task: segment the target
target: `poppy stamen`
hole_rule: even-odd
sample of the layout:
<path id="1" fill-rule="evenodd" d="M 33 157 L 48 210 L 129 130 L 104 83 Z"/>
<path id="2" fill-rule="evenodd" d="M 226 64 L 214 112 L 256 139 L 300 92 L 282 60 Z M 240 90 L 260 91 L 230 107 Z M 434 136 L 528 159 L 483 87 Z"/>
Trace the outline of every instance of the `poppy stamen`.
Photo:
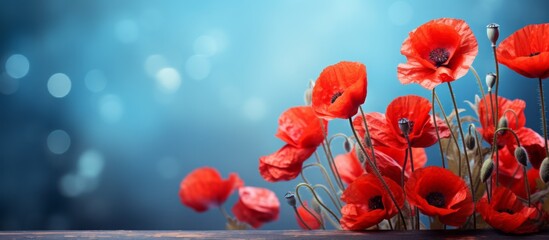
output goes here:
<path id="1" fill-rule="evenodd" d="M 440 67 L 441 66 L 448 60 L 450 55 L 449 51 L 443 48 L 436 48 L 429 53 L 429 59 L 435 63 L 436 67 Z"/>
<path id="2" fill-rule="evenodd" d="M 368 207 L 372 210 L 380 209 L 384 209 L 384 206 L 380 194 L 369 199 L 369 203 Z"/>
<path id="3" fill-rule="evenodd" d="M 344 93 L 342 92 L 336 92 L 332 97 L 331 99 L 331 103 L 333 103 Z"/>
<path id="4" fill-rule="evenodd" d="M 443 208 L 445 205 L 445 201 L 444 196 L 442 193 L 438 192 L 432 192 L 427 195 L 426 199 L 428 203 L 429 204 L 436 207 L 441 208 Z"/>
<path id="5" fill-rule="evenodd" d="M 529 57 L 531 57 L 536 56 L 540 54 L 540 52 L 534 52 L 530 54 Z"/>

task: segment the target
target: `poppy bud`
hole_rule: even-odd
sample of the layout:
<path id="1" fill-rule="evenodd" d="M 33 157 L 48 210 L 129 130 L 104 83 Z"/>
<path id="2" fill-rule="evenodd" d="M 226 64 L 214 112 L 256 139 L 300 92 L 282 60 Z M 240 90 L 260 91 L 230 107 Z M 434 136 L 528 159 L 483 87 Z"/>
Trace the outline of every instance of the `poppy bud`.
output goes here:
<path id="1" fill-rule="evenodd" d="M 521 146 L 520 146 L 515 149 L 514 153 L 516 160 L 522 165 L 527 167 L 528 157 L 526 150 Z"/>
<path id="2" fill-rule="evenodd" d="M 398 120 L 398 125 L 401 131 L 404 136 L 408 136 L 410 131 L 410 121 L 406 118 L 402 118 Z"/>
<path id="3" fill-rule="evenodd" d="M 296 201 L 295 194 L 292 192 L 288 192 L 285 194 L 285 198 L 287 202 L 290 206 L 295 207 L 296 205 Z"/>
<path id="4" fill-rule="evenodd" d="M 365 159 L 366 161 L 365 157 L 364 153 L 363 153 L 361 148 L 359 148 L 361 147 L 357 145 L 360 143 L 356 143 L 355 146 L 355 152 L 357 156 L 357 157 L 361 163 L 364 163 Z"/>
<path id="5" fill-rule="evenodd" d="M 491 72 L 491 73 L 486 74 L 485 81 L 488 88 L 488 91 L 491 91 L 496 82 L 496 77 L 497 77 L 495 73 Z"/>
<path id="6" fill-rule="evenodd" d="M 310 80 L 309 83 L 309 88 L 312 89 L 314 88 L 315 84 L 316 83 L 312 80 Z"/>
<path id="7" fill-rule="evenodd" d="M 476 144 L 475 139 L 471 134 L 467 134 L 465 137 L 465 141 L 467 149 L 472 150 L 475 148 Z"/>
<path id="8" fill-rule="evenodd" d="M 366 136 L 364 138 L 365 147 L 369 147 L 372 146 L 371 140 L 372 139 Z"/>
<path id="9" fill-rule="evenodd" d="M 539 169 L 540 177 L 543 182 L 547 184 L 549 181 L 549 159 L 547 156 L 542 162 Z"/>
<path id="10" fill-rule="evenodd" d="M 346 152 L 350 152 L 352 150 L 351 147 L 351 143 L 349 139 L 347 138 L 345 138 L 345 140 L 343 144 L 344 149 Z"/>
<path id="11" fill-rule="evenodd" d="M 305 105 L 310 106 L 312 102 L 312 90 L 313 89 L 309 88 L 305 90 L 304 95 L 304 99 Z"/>
<path id="12" fill-rule="evenodd" d="M 480 178 L 483 183 L 486 182 L 493 172 L 494 164 L 491 158 L 487 158 L 483 163 L 481 167 Z"/>
<path id="13" fill-rule="evenodd" d="M 317 198 L 313 198 L 311 202 L 311 203 L 312 208 L 316 213 L 321 214 L 322 210 L 321 206 L 320 205 L 316 199 Z"/>
<path id="14" fill-rule="evenodd" d="M 498 129 L 501 128 L 508 128 L 508 119 L 504 116 L 502 116 L 499 120 L 498 125 Z"/>
<path id="15" fill-rule="evenodd" d="M 496 43 L 499 37 L 499 25 L 495 23 L 492 23 L 487 25 L 487 34 L 488 38 L 492 44 L 492 48 L 496 46 Z"/>

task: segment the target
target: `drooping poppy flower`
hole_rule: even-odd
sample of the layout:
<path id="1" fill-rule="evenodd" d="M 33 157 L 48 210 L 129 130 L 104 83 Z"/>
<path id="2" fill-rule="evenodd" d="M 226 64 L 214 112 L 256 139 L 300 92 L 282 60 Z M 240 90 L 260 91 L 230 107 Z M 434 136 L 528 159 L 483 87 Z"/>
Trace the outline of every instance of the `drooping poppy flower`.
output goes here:
<path id="1" fill-rule="evenodd" d="M 438 141 L 436 133 L 436 129 L 433 122 L 433 117 L 429 114 L 431 110 L 431 103 L 425 98 L 413 95 L 409 95 L 396 98 L 388 105 L 385 115 L 380 113 L 369 113 L 365 114 L 369 129 L 371 138 L 374 145 L 385 146 L 400 149 L 404 149 L 408 147 L 407 141 L 404 134 L 398 124 L 408 124 L 408 138 L 412 147 L 417 148 L 423 148 L 428 147 L 434 144 Z M 450 136 L 450 131 L 443 120 L 436 118 L 440 138 L 446 138 Z M 353 125 L 358 132 L 364 134 L 365 129 L 362 118 L 359 114 L 353 121 Z"/>
<path id="2" fill-rule="evenodd" d="M 194 170 L 185 177 L 180 184 L 179 195 L 182 203 L 187 206 L 198 212 L 203 212 L 214 206 L 219 206 L 223 204 L 234 190 L 242 186 L 243 182 L 236 173 L 230 173 L 228 180 L 223 180 L 216 169 L 209 167 L 203 167 Z"/>
<path id="3" fill-rule="evenodd" d="M 342 154 L 337 155 L 334 159 L 335 164 L 340 177 L 343 182 L 350 184 L 356 179 L 362 175 L 366 173 L 366 172 L 363 166 L 360 162 L 356 154 L 356 150 L 353 148 L 350 152 Z"/>
<path id="4" fill-rule="evenodd" d="M 417 206 L 422 213 L 429 216 L 438 216 L 440 220 L 443 224 L 454 226 L 460 226 L 464 224 L 469 216 L 471 216 L 474 210 L 474 205 L 472 199 L 472 194 L 464 180 L 445 168 L 431 166 L 419 169 L 413 172 L 405 186 L 405 190 L 408 200 L 411 205 Z"/>
<path id="5" fill-rule="evenodd" d="M 498 61 L 518 73 L 529 78 L 539 78 L 544 79 L 549 77 L 549 40 L 549 23 L 542 24 L 538 24 L 528 25 L 515 32 L 501 42 L 497 49 Z"/>
<path id="6" fill-rule="evenodd" d="M 341 228 L 349 230 L 362 230 L 368 228 L 377 224 L 384 219 L 390 219 L 398 213 L 397 208 L 392 201 L 388 193 L 382 185 L 379 179 L 372 174 L 366 174 L 358 178 L 348 186 L 341 197 L 342 201 L 346 203 L 341 210 L 342 216 L 340 220 Z M 395 182 L 388 178 L 383 177 L 400 208 L 404 203 L 404 195 L 401 187 Z"/>
<path id="7" fill-rule="evenodd" d="M 478 52 L 478 46 L 477 41 L 470 28 L 463 20 L 447 18 L 442 18 L 430 21 L 420 26 L 410 33 L 408 38 L 404 42 L 401 49 L 401 54 L 407 57 L 407 63 L 403 64 L 399 64 L 397 69 L 400 82 L 404 84 L 417 83 L 426 88 L 431 90 L 438 85 L 445 82 L 451 82 L 462 77 L 466 74 L 474 60 Z"/>
<path id="8" fill-rule="evenodd" d="M 528 158 L 533 168 L 539 169 L 540 165 L 543 160 L 547 155 L 544 147 L 545 145 L 544 138 L 540 134 L 529 128 L 524 127 L 515 131 L 517 135 L 522 146 L 525 148 L 528 155 Z M 512 150 L 513 151 L 517 144 L 514 144 Z"/>
<path id="9" fill-rule="evenodd" d="M 279 127 L 276 136 L 287 143 L 299 148 L 307 148 L 316 147 L 323 142 L 327 128 L 327 122 L 317 117 L 311 106 L 301 106 L 299 107 L 293 107 L 282 113 L 279 119 Z"/>
<path id="10" fill-rule="evenodd" d="M 312 106 L 317 115 L 322 118 L 328 120 L 336 118 L 348 119 L 356 114 L 360 105 L 365 102 L 367 91 L 367 81 L 366 68 L 364 64 L 357 62 L 342 62 L 326 67 L 322 72 L 315 83 L 312 94 Z"/>
<path id="11" fill-rule="evenodd" d="M 494 228 L 502 231 L 508 233 L 522 234 L 535 232 L 539 231 L 541 214 L 535 207 L 528 207 L 523 204 L 511 190 L 503 187 L 495 187 L 493 190 L 490 204 L 486 197 L 480 199 L 477 205 L 477 210 L 488 224 Z"/>
<path id="12" fill-rule="evenodd" d="M 297 214 L 298 212 L 299 216 L 296 215 L 296 220 L 300 228 L 306 230 L 313 230 L 320 229 L 322 225 L 320 221 L 318 220 L 322 221 L 322 217 L 316 212 L 309 207 L 307 206 L 307 202 L 304 202 L 305 207 L 300 205 L 297 209 Z M 312 212 L 310 213 L 304 208 L 306 207 Z M 301 222 L 304 221 L 305 223 Z"/>
<path id="13" fill-rule="evenodd" d="M 280 203 L 274 192 L 266 188 L 250 187 L 248 186 L 239 188 L 239 199 L 232 208 L 233 213 L 238 220 L 250 224 L 253 228 L 258 228 L 265 223 L 278 219 L 280 208 Z"/>
<path id="14" fill-rule="evenodd" d="M 504 116 L 506 118 L 508 127 L 509 128 L 516 132 L 518 130 L 524 127 L 526 122 L 524 111 L 526 104 L 524 101 L 519 99 L 511 100 L 498 96 L 498 114 L 497 119 L 498 123 Z M 477 129 L 485 141 L 492 145 L 495 131 L 495 125 L 493 115 L 493 113 L 495 114 L 496 102 L 495 96 L 487 95 L 480 100 L 477 106 L 478 116 L 481 126 L 481 127 Z M 500 132 L 498 135 L 498 147 L 500 148 L 507 144 L 514 144 L 514 139 L 510 132 Z M 490 102 L 490 96 L 492 99 Z M 492 108 L 494 112 L 492 112 Z"/>
<path id="15" fill-rule="evenodd" d="M 292 180 L 298 176 L 302 169 L 303 162 L 307 160 L 312 155 L 316 149 L 316 147 L 308 148 L 298 148 L 288 144 L 287 144 L 276 152 L 270 155 L 260 157 L 259 162 L 259 171 L 262 177 L 267 181 L 271 182 Z"/>

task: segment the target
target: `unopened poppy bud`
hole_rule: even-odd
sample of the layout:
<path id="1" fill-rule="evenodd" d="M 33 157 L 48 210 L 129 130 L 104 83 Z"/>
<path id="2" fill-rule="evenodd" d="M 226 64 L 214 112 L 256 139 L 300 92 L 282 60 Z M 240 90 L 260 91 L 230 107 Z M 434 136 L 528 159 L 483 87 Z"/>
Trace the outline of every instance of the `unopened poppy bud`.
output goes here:
<path id="1" fill-rule="evenodd" d="M 476 144 L 475 139 L 471 134 L 467 134 L 465 137 L 465 141 L 467 149 L 472 150 L 475 148 Z"/>
<path id="2" fill-rule="evenodd" d="M 483 183 L 486 182 L 493 172 L 494 164 L 491 158 L 487 158 L 483 163 L 481 167 L 480 178 Z"/>
<path id="3" fill-rule="evenodd" d="M 514 153 L 516 160 L 522 165 L 527 167 L 528 157 L 526 150 L 525 151 L 524 147 L 520 146 L 515 149 Z"/>
<path id="4" fill-rule="evenodd" d="M 542 162 L 539 169 L 540 177 L 543 182 L 547 184 L 549 181 L 549 159 L 547 156 Z"/>
<path id="5" fill-rule="evenodd" d="M 346 152 L 350 152 L 352 150 L 351 147 L 351 143 L 349 139 L 347 138 L 345 138 L 345 140 L 343 144 L 344 149 Z"/>
<path id="6" fill-rule="evenodd" d="M 290 206 L 295 207 L 296 205 L 296 201 L 295 194 L 292 192 L 288 192 L 285 194 L 285 198 L 287 202 Z"/>
<path id="7" fill-rule="evenodd" d="M 495 23 L 492 23 L 487 25 L 487 35 L 492 45 L 492 47 L 496 47 L 496 43 L 499 37 L 499 25 Z"/>
<path id="8" fill-rule="evenodd" d="M 312 102 L 312 88 L 309 88 L 305 90 L 304 95 L 304 99 L 305 105 L 310 106 Z"/>
<path id="9" fill-rule="evenodd" d="M 316 83 L 312 80 L 310 80 L 309 83 L 309 88 L 312 89 L 314 88 L 315 84 Z"/>
<path id="10" fill-rule="evenodd" d="M 504 116 L 502 116 L 499 120 L 498 124 L 498 128 L 508 128 L 508 119 Z"/>
<path id="11" fill-rule="evenodd" d="M 367 137 L 366 135 L 364 138 L 364 141 L 365 147 L 369 147 L 372 146 L 371 138 Z"/>
<path id="12" fill-rule="evenodd" d="M 356 143 L 355 146 L 355 152 L 357 157 L 361 163 L 362 163 L 366 160 L 363 151 L 362 153 L 362 149 L 357 145 L 360 143 Z"/>
<path id="13" fill-rule="evenodd" d="M 398 120 L 398 125 L 401 131 L 404 136 L 408 136 L 410 131 L 410 121 L 406 118 L 402 118 Z"/>
<path id="14" fill-rule="evenodd" d="M 496 82 L 496 77 L 497 77 L 495 73 L 491 72 L 491 73 L 486 74 L 485 81 L 488 88 L 488 91 L 491 91 Z"/>

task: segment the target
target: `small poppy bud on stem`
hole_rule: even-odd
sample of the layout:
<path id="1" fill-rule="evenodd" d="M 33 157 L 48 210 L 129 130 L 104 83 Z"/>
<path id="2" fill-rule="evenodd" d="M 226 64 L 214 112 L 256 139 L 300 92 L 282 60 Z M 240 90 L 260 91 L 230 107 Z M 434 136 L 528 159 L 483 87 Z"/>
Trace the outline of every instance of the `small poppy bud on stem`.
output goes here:
<path id="1" fill-rule="evenodd" d="M 410 128 L 410 121 L 406 118 L 402 118 L 398 120 L 398 125 L 401 131 L 404 136 L 408 136 L 411 129 Z"/>
<path id="2" fill-rule="evenodd" d="M 295 207 L 296 205 L 296 201 L 295 194 L 292 192 L 288 192 L 285 194 L 285 198 L 287 202 L 290 206 Z"/>
<path id="3" fill-rule="evenodd" d="M 497 77 L 495 73 L 491 72 L 491 73 L 486 74 L 485 81 L 488 88 L 489 93 L 490 92 L 495 84 L 496 80 L 496 76 Z"/>
<path id="4" fill-rule="evenodd" d="M 503 116 L 499 119 L 498 126 L 500 128 L 508 128 L 508 119 L 504 116 Z"/>
<path id="5" fill-rule="evenodd" d="M 345 138 L 345 140 L 343 144 L 344 149 L 346 152 L 350 152 L 352 150 L 351 147 L 351 143 L 349 139 L 347 138 Z"/>
<path id="6" fill-rule="evenodd" d="M 304 93 L 304 99 L 305 105 L 310 106 L 312 103 L 312 89 L 308 88 L 310 89 L 306 89 Z"/>
<path id="7" fill-rule="evenodd" d="M 491 175 L 493 171 L 494 167 L 494 164 L 491 158 L 487 158 L 483 163 L 481 167 L 480 178 L 483 183 L 486 182 Z"/>
<path id="8" fill-rule="evenodd" d="M 543 182 L 547 184 L 549 181 L 549 159 L 547 156 L 542 162 L 539 169 L 540 177 Z"/>
<path id="9" fill-rule="evenodd" d="M 520 146 L 515 149 L 514 153 L 516 160 L 522 165 L 527 167 L 528 157 L 527 153 L 524 147 Z"/>
<path id="10" fill-rule="evenodd" d="M 492 47 L 496 47 L 496 43 L 499 37 L 499 25 L 495 23 L 492 23 L 487 25 L 487 35 L 492 45 Z"/>
<path id="11" fill-rule="evenodd" d="M 357 157 L 361 163 L 364 163 L 366 159 L 364 154 L 361 149 L 360 146 L 357 145 L 360 143 L 356 143 L 355 146 L 355 152 L 357 156 Z"/>
<path id="12" fill-rule="evenodd" d="M 476 145 L 476 141 L 474 137 L 470 134 L 467 134 L 465 138 L 466 145 L 467 149 L 472 150 L 474 149 Z"/>

